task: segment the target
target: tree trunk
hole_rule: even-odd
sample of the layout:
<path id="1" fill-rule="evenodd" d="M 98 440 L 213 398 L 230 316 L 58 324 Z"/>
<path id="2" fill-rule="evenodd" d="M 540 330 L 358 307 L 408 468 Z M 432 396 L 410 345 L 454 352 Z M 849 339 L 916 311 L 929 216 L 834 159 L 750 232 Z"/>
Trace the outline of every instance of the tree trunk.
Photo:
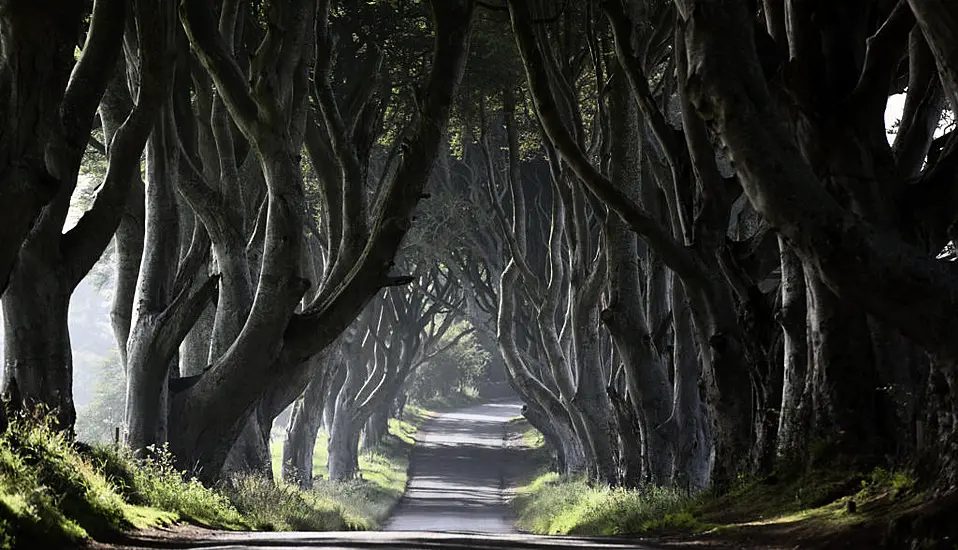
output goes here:
<path id="1" fill-rule="evenodd" d="M 808 361 L 808 351 L 806 331 L 806 307 L 805 276 L 800 261 L 784 239 L 779 238 L 782 272 L 780 291 L 782 303 L 778 315 L 778 321 L 783 330 L 784 350 L 784 373 L 781 412 L 778 432 L 778 456 L 786 462 L 802 463 L 808 442 L 805 438 L 807 433 L 808 413 L 807 404 L 803 398 L 805 390 Z"/>
<path id="2" fill-rule="evenodd" d="M 706 403 L 700 389 L 700 381 L 703 367 L 693 334 L 692 322 L 683 286 L 674 280 L 670 296 L 673 314 L 673 354 L 674 388 L 673 418 L 677 435 L 671 481 L 677 486 L 686 488 L 691 492 L 708 487 L 712 466 L 712 454 L 713 446 Z"/>
<path id="3" fill-rule="evenodd" d="M 127 444 L 135 451 L 139 452 L 167 441 L 167 422 L 169 406 L 169 382 L 179 341 L 170 341 L 171 332 L 187 331 L 189 327 L 172 327 L 177 320 L 170 315 L 180 250 L 179 214 L 176 205 L 173 179 L 177 177 L 177 154 L 169 146 L 168 124 L 162 123 L 157 126 L 147 146 L 146 179 L 146 219 L 142 260 L 139 272 L 132 323 L 127 344 L 127 380 L 126 403 Z"/>
<path id="4" fill-rule="evenodd" d="M 808 294 L 808 318 L 810 365 L 806 388 L 810 419 L 809 431 L 807 437 L 811 447 L 827 451 L 829 456 L 850 455 L 867 463 L 884 455 L 889 449 L 887 444 L 888 428 L 885 424 L 882 390 L 875 366 L 874 350 L 866 317 L 860 308 L 837 297 L 813 271 L 806 269 L 806 286 Z M 813 460 L 826 458 L 813 456 Z"/>
<path id="5" fill-rule="evenodd" d="M 502 273 L 500 284 L 500 301 L 497 321 L 499 346 L 508 371 L 519 393 L 539 405 L 551 422 L 562 449 L 567 473 L 582 473 L 588 466 L 584 441 L 578 435 L 579 431 L 568 409 L 558 395 L 537 378 L 529 368 L 516 343 L 516 326 L 517 320 L 515 288 L 518 276 L 516 263 L 511 262 Z"/>
<path id="6" fill-rule="evenodd" d="M 554 458 L 556 471 L 563 473 L 568 472 L 565 442 L 562 441 L 554 427 L 552 420 L 535 401 L 529 400 L 524 403 L 521 412 L 523 416 L 533 428 L 540 432 L 543 436 L 546 448 L 552 451 Z"/>
<path id="7" fill-rule="evenodd" d="M 608 391 L 615 415 L 618 435 L 618 483 L 626 487 L 638 487 L 649 479 L 647 462 L 654 459 L 647 450 L 648 445 L 644 436 L 648 429 L 648 423 L 641 420 L 636 409 L 630 401 L 622 397 L 611 384 Z"/>
<path id="8" fill-rule="evenodd" d="M 614 417 L 610 400 L 606 391 L 608 383 L 598 348 L 598 331 L 599 323 L 598 300 L 592 301 L 591 297 L 587 297 L 592 304 L 579 304 L 589 312 L 575 321 L 577 325 L 575 331 L 574 344 L 580 369 L 575 396 L 572 405 L 581 412 L 593 452 L 596 481 L 612 485 L 617 484 L 616 468 L 613 449 L 616 436 L 613 430 L 614 424 Z"/>
<path id="9" fill-rule="evenodd" d="M 646 263 L 646 277 L 650 287 L 644 297 L 638 238 L 619 216 L 610 216 L 605 224 L 606 251 L 609 261 L 609 305 L 602 313 L 602 319 L 609 331 L 624 366 L 629 397 L 641 414 L 622 413 L 643 423 L 644 456 L 649 465 L 648 480 L 657 484 L 666 484 L 670 478 L 673 459 L 673 430 L 670 422 L 672 399 L 670 383 L 663 362 L 656 355 L 653 331 L 645 312 L 653 309 L 652 301 L 663 298 L 655 294 L 668 294 L 665 286 L 653 287 L 655 281 L 652 263 Z M 633 200 L 638 201 L 642 192 L 649 193 L 654 186 L 650 178 L 642 178 L 642 142 L 644 138 L 640 117 L 622 76 L 618 75 L 613 85 L 609 110 L 626 116 L 613 115 L 611 122 L 611 159 L 610 180 Z M 638 180 L 645 189 L 632 183 Z"/>
<path id="10" fill-rule="evenodd" d="M 0 12 L 0 38 L 3 48 L 0 60 L 0 109 L 4 114 L 4 129 L 0 133 L 0 243 L 0 296 L 4 292 L 22 244 L 32 229 L 43 207 L 56 197 L 65 183 L 49 172 L 46 166 L 46 148 L 51 135 L 59 130 L 60 109 L 70 72 L 85 10 L 82 4 L 63 6 L 58 2 L 45 0 L 38 2 L 23 1 L 11 2 Z M 64 419 L 70 417 L 64 409 Z"/>
<path id="11" fill-rule="evenodd" d="M 381 443 L 388 432 L 389 411 L 392 401 L 385 402 L 374 410 L 365 424 L 363 431 L 361 448 L 365 450 L 373 449 Z"/>
<path id="12" fill-rule="evenodd" d="M 180 348 L 179 368 L 181 377 L 189 377 L 201 375 L 206 368 L 211 364 L 210 346 L 213 330 L 213 320 L 215 315 L 216 305 L 212 303 L 206 307 L 189 333 Z"/>
<path id="13" fill-rule="evenodd" d="M 36 262 L 33 255 L 25 250 L 21 256 L 18 268 L 13 274 L 2 300 L 4 317 L 4 389 L 6 393 L 15 383 L 22 402 L 11 404 L 14 410 L 27 413 L 48 412 L 55 418 L 60 429 L 72 431 L 76 416 L 73 398 L 73 363 L 67 322 L 71 287 L 65 284 L 61 271 L 47 269 L 47 262 Z"/>
<path id="14" fill-rule="evenodd" d="M 261 476 L 272 481 L 273 475 L 269 443 L 273 419 L 265 414 L 263 406 L 257 406 L 253 413 L 247 416 L 240 432 L 228 453 L 218 478 L 227 480 L 248 475 Z"/>
<path id="15" fill-rule="evenodd" d="M 335 400 L 335 408 L 329 433 L 328 446 L 328 461 L 327 468 L 331 480 L 346 480 L 354 478 L 358 473 L 358 445 L 363 422 L 356 419 L 355 400 L 366 379 L 366 369 L 364 361 L 359 358 L 351 357 L 346 359 L 346 378 Z"/>
<path id="16" fill-rule="evenodd" d="M 319 373 L 313 377 L 303 394 L 296 402 L 288 425 L 283 451 L 282 479 L 288 483 L 295 484 L 304 489 L 311 488 L 313 477 L 313 455 L 319 428 L 321 427 L 325 405 L 334 399 L 327 400 L 331 382 L 339 369 L 340 364 L 338 358 L 322 363 L 327 372 Z"/>

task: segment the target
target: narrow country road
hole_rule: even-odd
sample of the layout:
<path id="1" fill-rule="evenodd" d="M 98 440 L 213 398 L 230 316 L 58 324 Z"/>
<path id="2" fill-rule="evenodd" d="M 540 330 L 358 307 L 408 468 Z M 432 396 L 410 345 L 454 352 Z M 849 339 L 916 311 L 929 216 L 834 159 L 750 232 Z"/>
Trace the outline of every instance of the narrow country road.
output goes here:
<path id="1" fill-rule="evenodd" d="M 500 533 L 515 533 L 513 513 L 505 495 L 507 470 L 511 466 L 504 444 L 505 422 L 521 413 L 521 405 L 517 403 L 492 403 L 445 413 L 428 423 L 419 434 L 411 459 L 411 473 L 406 492 L 390 521 L 383 526 L 385 531 L 442 531 Z"/>
<path id="2" fill-rule="evenodd" d="M 181 538 L 136 536 L 128 544 L 108 546 L 112 549 L 155 548 L 265 550 L 304 548 L 315 549 L 385 549 L 487 550 L 498 549 L 539 550 L 562 549 L 623 549 L 650 550 L 661 547 L 624 540 L 571 537 L 550 537 L 516 533 L 514 518 L 508 499 L 508 480 L 523 469 L 517 453 L 504 445 L 506 421 L 520 413 L 520 405 L 515 403 L 491 403 L 444 413 L 426 423 L 417 436 L 417 444 L 411 458 L 411 474 L 406 493 L 382 532 L 305 532 L 283 533 L 245 532 L 212 532 Z"/>

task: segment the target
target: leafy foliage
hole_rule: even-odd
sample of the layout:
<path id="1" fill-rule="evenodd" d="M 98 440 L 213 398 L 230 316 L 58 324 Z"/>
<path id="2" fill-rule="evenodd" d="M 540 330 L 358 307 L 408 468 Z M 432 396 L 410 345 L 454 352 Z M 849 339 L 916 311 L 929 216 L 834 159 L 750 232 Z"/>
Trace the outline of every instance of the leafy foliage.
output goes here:
<path id="1" fill-rule="evenodd" d="M 422 404 L 442 403 L 461 395 L 472 396 L 486 375 L 489 362 L 489 354 L 481 348 L 473 335 L 468 335 L 419 366 L 406 385 L 407 397 L 411 402 Z M 451 341 L 466 327 L 461 324 L 444 337 L 445 342 Z M 440 342 L 440 350 L 444 344 Z"/>

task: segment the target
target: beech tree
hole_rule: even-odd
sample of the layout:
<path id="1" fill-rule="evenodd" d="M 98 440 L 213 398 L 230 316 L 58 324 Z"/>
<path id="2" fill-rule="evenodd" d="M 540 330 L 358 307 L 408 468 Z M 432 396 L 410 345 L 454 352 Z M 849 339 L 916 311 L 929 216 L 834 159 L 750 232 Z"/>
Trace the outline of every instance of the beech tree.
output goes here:
<path id="1" fill-rule="evenodd" d="M 268 432 L 271 419 L 295 399 L 308 382 L 310 359 L 330 344 L 382 287 L 408 282 L 408 278 L 389 275 L 392 260 L 409 225 L 408 220 L 431 170 L 466 56 L 472 3 L 432 4 L 435 44 L 430 74 L 419 95 L 418 112 L 405 137 L 400 160 L 384 180 L 372 204 L 367 205 L 361 170 L 349 136 L 354 130 L 344 124 L 338 101 L 333 97 L 326 71 L 333 51 L 326 24 L 329 3 L 300 2 L 295 9 L 274 5 L 257 59 L 250 67 L 252 86 L 224 47 L 208 6 L 193 2 L 181 9 L 181 18 L 194 51 L 209 73 L 232 118 L 258 156 L 267 188 L 261 264 L 250 310 L 233 342 L 196 381 L 171 399 L 171 447 L 183 463 L 200 468 L 205 477 L 217 477 L 235 443 L 264 397 L 279 393 L 258 430 L 249 435 L 255 445 L 265 448 L 262 432 Z M 311 19 L 316 12 L 316 97 L 339 174 L 338 179 L 323 181 L 325 197 L 341 197 L 329 202 L 329 211 L 342 206 L 341 226 L 332 228 L 334 241 L 341 243 L 336 257 L 330 257 L 318 292 L 306 303 L 300 304 L 307 285 L 301 274 L 303 196 L 298 147 L 287 122 L 305 102 Z M 284 52 L 283 63 L 275 64 L 278 52 Z"/>
<path id="2" fill-rule="evenodd" d="M 17 411 L 48 407 L 67 431 L 73 422 L 70 342 L 65 320 L 72 290 L 115 237 L 117 278 L 113 323 L 127 377 L 127 443 L 140 452 L 166 441 L 182 465 L 213 481 L 239 471 L 269 471 L 268 435 L 275 416 L 295 402 L 284 451 L 284 479 L 308 487 L 317 430 L 324 420 L 330 432 L 330 476 L 346 480 L 357 475 L 359 445 L 378 442 L 410 372 L 461 334 L 451 327 L 466 321 L 524 404 L 524 414 L 554 449 L 558 470 L 607 484 L 726 488 L 738 476 L 830 467 L 836 456 L 856 468 L 910 464 L 943 491 L 958 483 L 958 382 L 952 313 L 958 281 L 942 251 L 954 247 L 956 135 L 954 124 L 942 126 L 958 108 L 958 8 L 943 0 L 867 0 L 854 5 L 763 0 L 612 0 L 482 3 L 472 50 L 474 1 L 418 3 L 246 2 L 96 0 L 89 14 L 79 7 L 58 11 L 47 40 L 37 31 L 46 3 L 10 2 L 0 13 L 0 93 L 9 112 L 0 135 L 0 275 L 5 321 L 5 392 Z M 91 130 L 102 126 L 109 166 L 91 209 L 66 233 L 64 223 Z M 884 123 L 889 96 L 905 99 L 893 139 Z M 73 59 L 76 38 L 86 32 L 81 56 Z"/>
<path id="3" fill-rule="evenodd" d="M 944 201 L 953 178 L 940 170 L 951 159 L 951 133 L 936 145 L 931 134 L 942 108 L 906 110 L 907 125 L 922 125 L 889 145 L 880 126 L 885 100 L 900 80 L 899 67 L 889 61 L 908 54 L 907 79 L 919 84 L 932 66 L 920 58 L 932 54 L 939 78 L 927 84 L 933 89 L 940 85 L 953 110 L 956 105 L 955 67 L 946 52 L 955 50 L 954 34 L 944 28 L 955 21 L 958 11 L 942 2 L 897 4 L 890 9 L 871 6 L 880 17 L 878 26 L 860 22 L 853 33 L 846 24 L 857 19 L 835 19 L 836 26 L 811 29 L 810 14 L 795 7 L 770 14 L 766 32 L 793 61 L 804 63 L 803 79 L 813 79 L 817 71 L 825 71 L 832 93 L 807 89 L 796 95 L 829 115 L 800 133 L 792 129 L 791 120 L 812 120 L 775 97 L 768 79 L 774 67 L 761 65 L 753 36 L 739 27 L 751 19 L 744 2 L 726 2 L 719 8 L 699 2 L 677 2 L 689 66 L 688 90 L 697 112 L 715 131 L 736 167 L 742 187 L 755 207 L 794 247 L 806 270 L 806 281 L 820 280 L 823 288 L 808 287 L 810 330 L 828 330 L 829 310 L 821 311 L 821 296 L 872 315 L 887 327 L 898 330 L 930 355 L 930 371 L 923 389 L 928 397 L 924 419 L 930 436 L 924 449 L 936 467 L 924 473 L 943 488 L 955 484 L 954 379 L 948 308 L 955 288 L 951 264 L 935 259 L 947 241 L 950 216 L 923 215 L 934 201 L 933 211 L 950 210 Z M 820 355 L 810 361 L 805 384 L 811 387 L 812 399 L 827 390 L 841 391 L 848 363 L 829 362 Z M 811 403 L 813 423 L 831 422 L 833 426 L 864 411 L 851 394 L 840 408 L 826 396 Z M 812 63 L 810 57 L 821 52 L 815 45 L 831 39 L 867 47 L 859 57 L 842 59 L 844 71 L 828 70 L 839 58 L 826 58 L 827 65 Z M 859 443 L 875 433 L 866 423 L 845 436 Z M 920 85 L 907 88 L 913 102 L 934 92 Z M 813 136 L 833 140 L 844 149 L 812 143 Z M 733 68 L 721 55 L 730 50 L 741 56 Z M 812 337 L 810 351 L 814 356 L 828 349 Z M 858 361 L 859 368 L 874 377 L 875 363 Z M 779 33 L 783 19 L 805 23 Z M 913 147 L 927 163 L 922 171 L 912 159 Z M 826 172 L 818 168 L 833 163 L 845 169 Z"/>
<path id="4" fill-rule="evenodd" d="M 583 138 L 574 107 L 582 98 L 568 93 L 584 81 L 563 71 L 573 54 L 554 55 L 552 43 L 570 44 L 569 10 L 515 0 L 507 4 L 543 135 L 576 179 L 644 241 L 650 252 L 649 274 L 659 258 L 678 278 L 671 305 L 672 367 L 655 375 L 656 328 L 634 312 L 629 330 L 617 330 L 625 272 L 618 272 L 604 320 L 612 334 L 645 333 L 646 349 L 617 345 L 632 382 L 627 386 L 639 416 L 668 419 L 654 424 L 657 434 L 639 427 L 652 478 L 661 480 L 670 452 L 687 461 L 688 442 L 696 439 L 700 458 L 709 438 L 693 419 L 684 435 L 669 431 L 697 410 L 692 388 L 680 380 L 704 379 L 716 460 L 710 481 L 721 486 L 741 471 L 769 471 L 776 462 L 824 460 L 823 449 L 867 463 L 884 460 L 894 445 L 915 450 L 930 425 L 940 430 L 950 405 L 935 405 L 950 385 L 936 358 L 930 373 L 920 347 L 939 357 L 943 349 L 929 344 L 931 333 L 911 334 L 889 304 L 891 288 L 851 278 L 881 266 L 903 286 L 893 294 L 923 317 L 935 312 L 903 297 L 918 283 L 950 268 L 935 258 L 948 242 L 947 195 L 950 181 L 941 170 L 950 157 L 950 134 L 933 139 L 947 97 L 949 36 L 937 24 L 954 16 L 946 7 L 912 10 L 907 3 L 874 4 L 854 14 L 766 1 L 752 13 L 745 4 L 693 2 L 657 3 L 606 1 L 584 7 L 586 23 L 615 45 L 612 56 L 601 40 L 587 40 L 596 61 L 589 78 L 610 74 L 594 101 L 597 119 L 605 108 L 618 114 L 608 131 L 631 138 L 612 141 L 610 151 L 597 153 Z M 889 145 L 883 123 L 886 98 L 905 88 L 908 95 L 899 133 Z M 920 265 L 915 257 L 892 269 L 891 251 L 902 261 L 901 244 L 877 246 L 871 230 L 923 248 Z M 798 174 L 784 159 L 803 163 L 806 183 L 772 187 L 775 176 Z M 668 379 L 687 404 L 663 415 Z M 675 460 L 675 472 L 703 479 L 703 459 L 697 467 Z M 927 398 L 929 418 L 917 418 L 917 396 L 931 389 L 939 393 Z M 623 143 L 648 145 L 630 169 Z M 616 235 L 616 258 L 634 256 L 629 239 Z M 765 125 L 776 130 L 783 153 L 773 154 Z M 665 285 L 645 298 L 653 302 L 670 293 Z M 739 19 L 724 14 L 722 27 L 710 18 L 727 9 Z M 688 342 L 684 319 L 688 314 L 695 342 Z M 701 368 L 688 359 L 696 348 L 701 351 Z M 726 41 L 733 26 L 741 42 Z M 625 80 L 632 98 L 617 91 Z M 935 26 L 921 19 L 935 12 Z M 811 185 L 817 195 L 798 195 Z M 667 215 L 656 214 L 656 197 Z M 751 172 L 765 166 L 764 179 Z M 857 230 L 866 235 L 850 243 Z M 823 192 L 834 198 L 818 203 Z M 883 291 L 884 298 L 864 304 Z"/>
<path id="5" fill-rule="evenodd" d="M 24 164 L 18 172 L 31 165 L 35 173 L 26 179 L 56 180 L 55 193 L 20 249 L 18 262 L 3 296 L 5 328 L 5 388 L 15 387 L 22 401 L 18 406 L 30 410 L 41 404 L 56 415 L 60 428 L 71 430 L 76 416 L 72 398 L 72 360 L 66 322 L 70 295 L 103 252 L 117 228 L 131 184 L 138 173 L 141 153 L 168 95 L 171 84 L 170 42 L 172 2 L 137 7 L 130 14 L 131 21 L 126 40 L 136 46 L 126 51 L 125 63 L 119 62 L 128 8 L 125 2 L 98 1 L 94 6 L 84 51 L 75 65 L 61 105 L 51 105 L 57 114 L 45 124 L 51 128 L 42 164 Z M 109 164 L 93 206 L 70 231 L 62 232 L 98 105 L 107 143 Z M 58 84 L 52 80 L 44 93 L 55 93 Z M 54 70 L 64 62 L 61 58 L 45 69 Z"/>

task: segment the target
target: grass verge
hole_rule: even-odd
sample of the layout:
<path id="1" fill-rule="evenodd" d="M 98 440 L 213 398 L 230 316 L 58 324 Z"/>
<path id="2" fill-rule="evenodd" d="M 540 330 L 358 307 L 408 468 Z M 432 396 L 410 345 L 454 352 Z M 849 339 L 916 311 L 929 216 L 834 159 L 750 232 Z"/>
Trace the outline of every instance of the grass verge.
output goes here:
<path id="1" fill-rule="evenodd" d="M 537 534 L 615 535 L 641 532 L 659 528 L 665 523 L 691 525 L 695 521 L 685 512 L 690 499 L 679 491 L 649 486 L 641 489 L 625 489 L 591 485 L 582 477 L 561 476 L 549 470 L 553 465 L 542 435 L 520 416 L 511 420 L 507 428 L 509 440 L 522 448 L 521 461 L 534 466 L 521 473 L 516 481 L 518 488 L 512 501 L 516 512 L 518 526 L 521 530 Z"/>
<path id="2" fill-rule="evenodd" d="M 539 534 L 612 535 L 630 534 L 650 536 L 680 544 L 718 544 L 723 547 L 762 547 L 786 544 L 796 548 L 953 548 L 954 517 L 958 506 L 958 497 L 933 499 L 916 489 L 914 479 L 909 474 L 877 468 L 865 474 L 833 470 L 787 476 L 774 475 L 758 480 L 743 480 L 733 489 L 723 494 L 706 492 L 693 497 L 672 489 L 653 487 L 628 489 L 593 486 L 580 477 L 562 477 L 540 465 L 536 472 L 525 477 L 513 500 L 520 529 Z M 539 440 L 524 421 L 514 421 L 517 427 L 512 428 L 530 452 L 544 453 Z"/>
<path id="3" fill-rule="evenodd" d="M 70 547 L 93 536 L 105 537 L 125 529 L 173 523 L 179 517 L 175 514 L 128 501 L 109 475 L 100 468 L 99 462 L 63 435 L 51 429 L 48 423 L 41 420 L 28 419 L 13 421 L 6 432 L 0 435 L 0 548 L 54 547 Z"/>
<path id="4" fill-rule="evenodd" d="M 313 461 L 314 486 L 306 494 L 321 501 L 336 503 L 340 508 L 347 529 L 375 529 L 388 517 L 404 492 L 407 482 L 410 453 L 415 443 L 415 433 L 424 422 L 433 416 L 424 408 L 406 405 L 402 420 L 390 418 L 388 433 L 381 444 L 374 449 L 361 451 L 359 459 L 360 475 L 358 479 L 342 482 L 329 480 L 327 468 L 328 453 L 327 449 L 328 433 L 320 431 L 314 450 Z M 274 479 L 281 479 L 282 441 L 274 440 L 271 445 Z"/>
<path id="5" fill-rule="evenodd" d="M 686 517 L 684 512 L 689 498 L 675 490 L 650 486 L 642 489 L 630 489 L 590 486 L 583 477 L 563 477 L 553 473 L 544 473 L 519 490 L 514 500 L 520 529 L 539 534 L 615 535 L 645 532 L 659 527 L 663 521 L 690 523 L 692 518 Z"/>
<path id="6" fill-rule="evenodd" d="M 137 458 L 124 449 L 80 444 L 51 428 L 48 422 L 31 418 L 12 421 L 7 431 L 0 434 L 0 550 L 19 548 L 74 548 L 90 539 L 111 540 L 128 530 L 171 525 L 182 522 L 212 528 L 236 530 L 337 530 L 374 528 L 387 516 L 405 489 L 408 460 L 417 428 L 430 414 L 423 409 L 409 408 L 404 421 L 390 420 L 389 436 L 377 449 L 361 454 L 362 479 L 344 483 L 320 481 L 312 491 L 304 491 L 254 475 L 235 479 L 229 487 L 209 488 L 175 468 L 172 455 L 164 448 L 154 449 L 149 458 Z M 318 471 L 325 472 L 325 459 Z M 318 457 L 326 456 L 324 446 Z"/>

